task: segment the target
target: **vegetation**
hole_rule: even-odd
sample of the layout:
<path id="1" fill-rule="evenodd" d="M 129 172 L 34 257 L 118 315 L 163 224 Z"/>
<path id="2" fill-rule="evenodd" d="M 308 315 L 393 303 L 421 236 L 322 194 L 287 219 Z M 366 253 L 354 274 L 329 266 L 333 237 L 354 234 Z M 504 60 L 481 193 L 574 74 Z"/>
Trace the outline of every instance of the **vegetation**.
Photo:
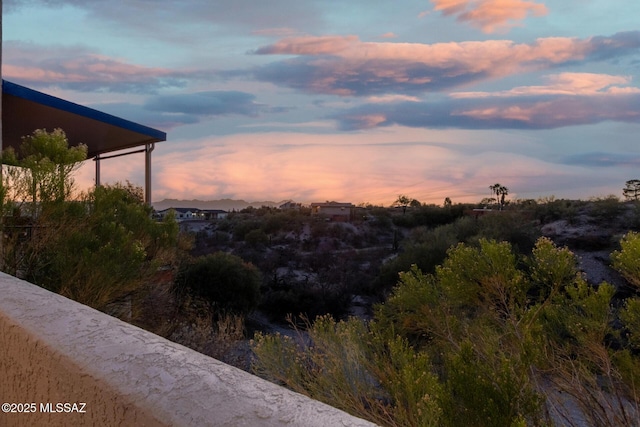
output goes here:
<path id="1" fill-rule="evenodd" d="M 399 284 L 386 302 L 377 307 L 375 318 L 368 324 L 356 319 L 338 322 L 325 317 L 310 325 L 306 342 L 285 337 L 257 335 L 254 344 L 257 371 L 294 389 L 384 425 L 519 425 L 553 422 L 551 416 L 560 417 L 552 389 L 559 389 L 571 396 L 587 416 L 591 425 L 633 425 L 634 413 L 627 403 L 636 401 L 640 363 L 633 351 L 638 342 L 634 333 L 625 341 L 618 341 L 616 350 L 610 344 L 614 315 L 610 306 L 615 289 L 606 283 L 591 288 L 578 271 L 575 257 L 567 248 L 558 248 L 547 238 L 538 240 L 530 256 L 518 257 L 509 243 L 482 239 L 475 245 L 460 244 L 449 250 L 446 258 L 433 274 L 425 274 L 416 267 L 401 275 Z M 626 305 L 620 317 L 629 326 L 638 326 L 640 300 L 633 298 Z"/>
<path id="2" fill-rule="evenodd" d="M 195 297 L 200 297 L 209 304 L 212 313 L 218 314 L 223 313 L 228 313 L 245 315 L 256 308 L 259 301 L 261 280 L 259 271 L 252 265 L 247 263 L 237 256 L 223 252 L 216 253 L 198 258 L 182 266 L 175 284 L 176 290 L 182 297 L 186 294 Z"/>
<path id="3" fill-rule="evenodd" d="M 626 200 L 634 201 L 638 201 L 640 197 L 640 180 L 636 179 L 626 181 L 625 186 L 623 189 L 623 194 Z"/>
<path id="4" fill-rule="evenodd" d="M 495 200 L 497 200 L 500 209 L 501 211 L 504 207 L 506 202 L 505 203 L 505 198 L 508 194 L 509 192 L 508 188 L 498 183 L 495 184 L 488 187 L 492 190 L 492 194 L 495 194 Z"/>
<path id="5" fill-rule="evenodd" d="M 131 316 L 131 296 L 141 291 L 160 266 L 171 263 L 177 252 L 178 226 L 171 218 L 162 224 L 151 219 L 152 208 L 143 203 L 142 190 L 129 184 L 98 187 L 85 194 L 74 195 L 72 173 L 86 156 L 86 146 L 69 147 L 64 132 L 58 129 L 50 133 L 40 129 L 24 139 L 18 154 L 11 149 L 3 152 L 3 161 L 11 165 L 3 178 L 4 195 L 3 206 L 12 215 L 4 217 L 4 233 L 2 267 L 4 271 L 98 309 L 118 315 Z M 130 299 L 126 310 L 118 312 L 118 305 L 126 298 Z"/>
<path id="6" fill-rule="evenodd" d="M 3 270 L 112 314 L 134 320 L 138 311 L 145 316 L 144 326 L 220 359 L 243 338 L 245 318 L 257 309 L 276 322 L 288 318 L 298 334 L 292 337 L 257 333 L 253 342 L 255 371 L 279 383 L 379 424 L 393 426 L 483 426 L 571 424 L 577 407 L 588 425 L 639 425 L 640 383 L 640 233 L 640 214 L 634 180 L 627 181 L 624 204 L 614 195 L 585 202 L 554 199 L 505 201 L 509 190 L 498 183 L 490 187 L 501 211 L 473 210 L 477 205 L 454 204 L 447 197 L 443 207 L 424 204 L 401 194 L 394 204 L 402 209 L 360 206 L 350 224 L 313 219 L 305 209 L 286 211 L 265 207 L 234 213 L 194 234 L 192 250 L 173 219 L 152 221 L 152 209 L 143 202 L 141 189 L 128 184 L 99 187 L 81 195 L 74 191 L 72 173 L 86 156 L 86 147 L 69 148 L 63 131 L 37 131 L 25 139 L 19 150 L 2 153 L 6 171 L 0 191 L 3 211 Z M 625 278 L 626 287 L 592 281 L 578 269 L 578 259 L 565 243 L 577 250 L 609 250 L 612 267 Z M 560 220 L 574 226 L 608 224 L 617 228 L 601 235 L 541 237 L 541 226 Z M 374 306 L 362 304 L 361 318 L 348 317 L 356 300 L 378 301 Z M 157 287 L 160 275 L 168 285 Z"/>

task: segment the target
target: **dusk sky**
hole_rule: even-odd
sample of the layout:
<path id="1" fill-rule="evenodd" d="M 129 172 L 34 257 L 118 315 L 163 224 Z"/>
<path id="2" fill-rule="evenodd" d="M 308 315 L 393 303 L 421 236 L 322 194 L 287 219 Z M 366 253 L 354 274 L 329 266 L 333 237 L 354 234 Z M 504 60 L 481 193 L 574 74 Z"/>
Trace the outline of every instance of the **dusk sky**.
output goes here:
<path id="1" fill-rule="evenodd" d="M 423 0 L 391 1 L 361 0 L 335 1 L 325 0 L 4 0 L 2 75 L 7 80 L 167 132 L 168 140 L 157 144 L 153 156 L 153 198 L 270 200 L 366 202 L 389 206 L 401 193 L 424 202 L 441 204 L 446 196 L 456 202 L 477 202 L 492 195 L 489 186 L 498 182 L 510 189 L 509 198 L 589 198 L 620 194 L 626 180 L 640 178 L 640 4 L 639 0 Z M 102 162 L 102 181 L 144 183 L 144 157 L 139 153 Z M 88 160 L 76 178 L 87 189 L 93 181 L 94 163 Z"/>

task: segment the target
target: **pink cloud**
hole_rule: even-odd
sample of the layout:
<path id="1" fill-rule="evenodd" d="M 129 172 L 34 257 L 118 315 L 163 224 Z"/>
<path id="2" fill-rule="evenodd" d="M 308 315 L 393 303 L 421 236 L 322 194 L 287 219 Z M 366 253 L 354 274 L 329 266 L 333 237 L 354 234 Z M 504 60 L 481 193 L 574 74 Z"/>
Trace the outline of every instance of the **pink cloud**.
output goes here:
<path id="1" fill-rule="evenodd" d="M 259 54 L 283 54 L 306 55 L 313 55 L 334 54 L 347 49 L 354 44 L 359 42 L 357 36 L 304 36 L 302 37 L 286 38 L 279 41 L 272 45 L 260 48 L 255 52 Z"/>
<path id="2" fill-rule="evenodd" d="M 486 33 L 490 33 L 500 30 L 505 30 L 515 25 L 513 21 L 522 21 L 530 14 L 537 16 L 545 16 L 548 12 L 546 5 L 532 1 L 518 0 L 430 0 L 434 5 L 434 10 L 442 12 L 445 16 L 450 15 L 455 16 L 458 21 L 467 22 L 474 26 L 479 28 Z"/>
<path id="3" fill-rule="evenodd" d="M 616 59 L 636 53 L 640 47 L 640 32 L 636 31 L 604 36 L 596 36 L 584 39 L 565 37 L 540 38 L 530 43 L 518 43 L 508 40 L 469 41 L 428 44 L 419 43 L 375 42 L 365 42 L 354 36 L 295 37 L 283 39 L 274 44 L 259 48 L 254 53 L 263 54 L 294 55 L 294 58 L 283 59 L 254 69 L 254 75 L 259 80 L 314 93 L 326 93 L 347 96 L 358 96 L 395 94 L 418 95 L 427 92 L 443 91 L 485 80 L 498 78 L 525 72 L 544 70 L 571 62 L 575 64 Z"/>
<path id="4" fill-rule="evenodd" d="M 631 81 L 631 77 L 605 74 L 587 73 L 571 73 L 567 72 L 546 76 L 545 79 L 549 84 L 537 86 L 523 86 L 504 91 L 492 92 L 456 92 L 449 94 L 453 98 L 478 98 L 501 97 L 529 96 L 550 95 L 586 95 L 609 94 L 614 95 L 623 94 L 640 93 L 640 88 L 627 86 Z"/>
<path id="5" fill-rule="evenodd" d="M 483 80 L 543 69 L 571 61 L 581 61 L 600 54 L 600 50 L 605 48 L 607 39 L 601 40 L 560 37 L 541 38 L 529 43 L 517 43 L 507 40 L 496 40 L 438 43 L 434 44 L 382 42 L 363 42 L 356 36 L 335 36 L 315 37 L 285 38 L 272 45 L 259 48 L 256 53 L 263 54 L 296 55 L 296 58 L 280 61 L 258 68 L 255 73 L 259 79 L 316 93 L 328 93 L 346 96 L 356 95 L 411 94 L 419 92 L 438 91 Z M 620 50 L 629 49 L 623 45 Z M 636 43 L 634 38 L 629 45 Z"/>
<path id="6" fill-rule="evenodd" d="M 639 91 L 631 93 L 593 95 L 579 98 L 573 97 L 562 97 L 549 101 L 539 101 L 481 106 L 474 108 L 460 109 L 451 113 L 452 117 L 461 116 L 489 123 L 496 123 L 496 127 L 509 121 L 518 122 L 522 125 L 528 124 L 533 128 L 549 128 L 594 123 L 610 120 L 632 122 L 640 119 L 640 112 L 637 107 Z"/>
<path id="7" fill-rule="evenodd" d="M 177 86 L 186 73 L 163 68 L 142 66 L 130 63 L 120 59 L 107 57 L 80 47 L 41 46 L 27 43 L 7 42 L 3 54 L 3 77 L 22 83 L 41 86 L 51 84 L 69 87 L 78 90 L 96 90 L 110 88 L 117 90 L 147 91 L 163 86 Z"/>

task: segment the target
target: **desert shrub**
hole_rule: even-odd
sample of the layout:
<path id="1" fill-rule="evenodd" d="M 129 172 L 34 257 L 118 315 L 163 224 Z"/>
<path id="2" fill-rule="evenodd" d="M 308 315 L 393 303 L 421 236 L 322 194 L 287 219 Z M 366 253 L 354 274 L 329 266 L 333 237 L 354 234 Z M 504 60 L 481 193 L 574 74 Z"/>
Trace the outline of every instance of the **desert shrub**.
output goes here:
<path id="1" fill-rule="evenodd" d="M 532 222 L 525 220 L 517 213 L 501 212 L 494 215 L 487 215 L 478 219 L 467 216 L 458 219 L 451 223 L 431 229 L 424 227 L 419 227 L 413 230 L 409 237 L 402 242 L 402 250 L 397 256 L 380 267 L 380 272 L 372 286 L 372 292 L 385 292 L 396 283 L 400 272 L 409 270 L 412 265 L 417 265 L 421 271 L 431 273 L 435 271 L 435 267 L 445 259 L 447 251 L 450 247 L 460 242 L 465 242 L 477 245 L 480 239 L 490 239 L 509 242 L 519 251 L 527 253 L 531 251 L 540 233 Z"/>
<path id="2" fill-rule="evenodd" d="M 251 264 L 247 263 L 237 256 L 223 252 L 217 252 L 209 255 L 197 258 L 182 266 L 175 282 L 175 290 L 179 296 L 190 295 L 202 298 L 209 303 L 212 313 L 228 312 L 242 314 L 246 314 L 256 308 L 260 298 L 261 275 L 257 268 Z"/>
<path id="3" fill-rule="evenodd" d="M 640 233 L 634 232 L 630 232 L 623 236 L 620 242 L 621 250 L 615 251 L 611 254 L 611 260 L 613 268 L 620 272 L 626 280 L 636 288 L 640 287 Z"/>
<path id="4" fill-rule="evenodd" d="M 311 319 L 324 315 L 329 315 L 337 319 L 343 318 L 347 314 L 351 300 L 351 293 L 340 286 L 319 285 L 308 281 L 301 281 L 286 277 L 276 279 L 263 288 L 260 309 L 274 321 L 284 322 L 288 315 L 301 316 Z"/>
<path id="5" fill-rule="evenodd" d="M 357 319 L 335 322 L 332 318 L 325 316 L 308 325 L 305 336 L 298 339 L 286 336 L 257 334 L 251 346 L 257 356 L 254 366 L 256 372 L 270 379 L 336 407 L 383 425 L 422 426 L 439 426 L 442 412 L 439 405 L 442 389 L 435 376 L 430 371 L 430 362 L 424 353 L 418 354 L 401 338 L 389 338 L 387 333 L 374 327 L 369 327 Z"/>
<path id="6" fill-rule="evenodd" d="M 469 207 L 460 203 L 445 207 L 441 207 L 434 205 L 422 205 L 411 209 L 404 215 L 397 215 L 393 217 L 393 223 L 398 226 L 409 228 L 420 226 L 436 227 L 442 225 L 448 224 L 463 216 L 465 210 Z"/>
<path id="7" fill-rule="evenodd" d="M 246 219 L 239 216 L 236 218 L 234 218 L 233 225 L 233 233 L 235 240 L 240 241 L 245 240 L 245 236 L 249 233 L 255 230 L 260 230 L 262 225 L 260 221 L 251 219 Z"/>
<path id="8" fill-rule="evenodd" d="M 533 207 L 534 217 L 543 223 L 547 223 L 563 219 L 568 221 L 570 223 L 574 223 L 577 218 L 578 210 L 584 202 L 562 199 L 555 199 L 552 195 L 551 197 L 539 200 L 537 202 Z"/>
<path id="9" fill-rule="evenodd" d="M 151 208 L 142 201 L 140 190 L 133 186 L 116 184 L 112 186 L 101 186 L 84 196 L 81 201 L 44 204 L 34 225 L 31 237 L 19 247 L 14 247 L 4 254 L 15 258 L 4 266 L 17 269 L 11 273 L 22 275 L 27 280 L 97 309 L 106 310 L 108 305 L 140 289 L 145 282 L 156 273 L 159 266 L 173 262 L 178 248 L 178 226 L 170 217 L 164 222 L 157 222 L 151 218 Z"/>
<path id="10" fill-rule="evenodd" d="M 449 249 L 445 261 L 430 275 L 415 266 L 400 275 L 400 281 L 384 304 L 378 306 L 373 320 L 367 323 L 352 319 L 347 322 L 321 321 L 318 330 L 332 334 L 331 342 L 315 337 L 315 325 L 310 326 L 309 340 L 294 341 L 276 337 L 260 337 L 256 344 L 269 343 L 271 350 L 257 349 L 257 368 L 293 388 L 384 425 L 425 425 L 424 413 L 439 426 L 459 426 L 547 425 L 557 420 L 571 420 L 570 412 L 559 399 L 569 399 L 589 425 L 636 425 L 637 383 L 640 365 L 635 349 L 640 312 L 640 303 L 629 302 L 620 317 L 627 329 L 629 346 L 622 341 L 616 349 L 609 346 L 614 317 L 611 306 L 614 288 L 605 283 L 592 288 L 578 270 L 575 256 L 567 248 L 558 248 L 547 238 L 537 240 L 530 255 L 518 255 L 509 243 L 480 239 L 476 245 L 459 244 Z M 402 370 L 390 355 L 395 342 L 403 348 L 404 360 L 413 360 L 422 371 L 408 369 L 405 373 L 425 385 L 415 393 L 394 395 L 380 373 L 383 365 L 387 376 L 399 382 Z M 417 408 L 421 398 L 428 395 L 429 408 Z M 398 418 L 407 407 L 413 416 Z M 336 385 L 345 383 L 340 376 L 351 378 L 348 386 Z"/>
<path id="11" fill-rule="evenodd" d="M 598 198 L 592 199 L 591 214 L 597 221 L 610 221 L 616 219 L 622 212 L 625 206 L 616 195 L 610 195 L 603 198 Z"/>
<path id="12" fill-rule="evenodd" d="M 539 229 L 533 222 L 517 212 L 502 211 L 480 217 L 478 220 L 478 231 L 475 239 L 485 239 L 509 242 L 518 251 L 522 253 L 530 253 L 540 235 Z M 475 238 L 470 238 L 465 241 L 473 241 Z"/>
<path id="13" fill-rule="evenodd" d="M 251 246 L 255 247 L 267 245 L 269 242 L 269 236 L 265 232 L 260 229 L 254 229 L 244 234 L 244 241 Z"/>

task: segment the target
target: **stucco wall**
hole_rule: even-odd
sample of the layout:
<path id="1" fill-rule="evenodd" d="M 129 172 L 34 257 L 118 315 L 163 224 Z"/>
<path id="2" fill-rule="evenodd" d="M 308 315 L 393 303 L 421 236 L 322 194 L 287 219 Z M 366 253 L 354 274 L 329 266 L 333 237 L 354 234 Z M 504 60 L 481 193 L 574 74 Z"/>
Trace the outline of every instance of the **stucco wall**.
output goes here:
<path id="1" fill-rule="evenodd" d="M 29 404 L 27 409 L 36 409 L 35 413 L 0 413 L 0 426 L 163 426 L 368 426 L 372 424 L 263 380 L 247 373 L 70 300 L 0 272 L 0 403 Z M 84 409 L 85 413 L 43 412 L 49 402 L 51 409 Z"/>

